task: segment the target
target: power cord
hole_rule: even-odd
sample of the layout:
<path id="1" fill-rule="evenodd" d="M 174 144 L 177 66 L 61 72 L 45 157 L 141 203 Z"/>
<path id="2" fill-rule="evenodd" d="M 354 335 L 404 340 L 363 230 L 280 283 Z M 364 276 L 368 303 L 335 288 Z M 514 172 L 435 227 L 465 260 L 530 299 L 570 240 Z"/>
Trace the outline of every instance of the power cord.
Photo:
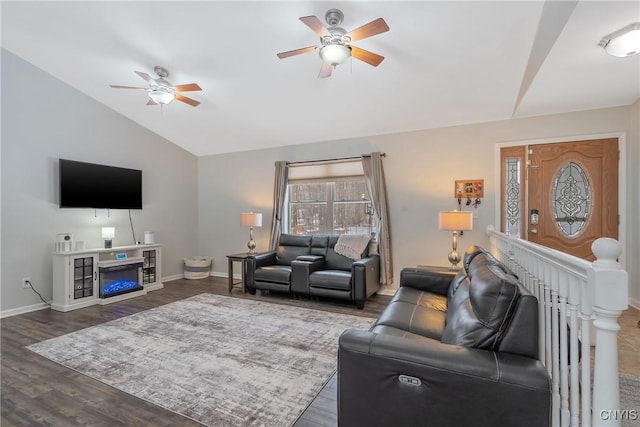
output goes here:
<path id="1" fill-rule="evenodd" d="M 33 286 L 31 282 L 28 280 L 26 280 L 25 283 L 27 283 L 32 290 L 38 295 L 42 302 L 48 306 L 51 306 Z"/>
<path id="2" fill-rule="evenodd" d="M 131 213 L 131 209 L 129 209 L 128 212 L 130 222 L 131 230 L 133 238 L 134 245 L 138 243 L 135 237 L 135 234 L 132 220 Z"/>

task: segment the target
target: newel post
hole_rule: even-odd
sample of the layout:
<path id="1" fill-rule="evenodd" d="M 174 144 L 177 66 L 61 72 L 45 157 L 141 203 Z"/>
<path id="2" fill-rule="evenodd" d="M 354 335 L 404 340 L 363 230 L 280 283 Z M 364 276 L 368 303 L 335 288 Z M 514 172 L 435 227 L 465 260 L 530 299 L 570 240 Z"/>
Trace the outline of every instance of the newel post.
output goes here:
<path id="1" fill-rule="evenodd" d="M 594 325 L 595 331 L 595 353 L 593 391 L 593 425 L 602 426 L 620 426 L 622 418 L 620 408 L 617 335 L 620 328 L 617 321 L 623 310 L 628 309 L 628 277 L 627 272 L 623 270 L 617 260 L 621 253 L 621 245 L 617 240 L 609 238 L 598 238 L 592 245 L 592 251 L 597 259 L 587 271 L 587 287 L 589 294 L 589 300 L 595 315 Z"/>

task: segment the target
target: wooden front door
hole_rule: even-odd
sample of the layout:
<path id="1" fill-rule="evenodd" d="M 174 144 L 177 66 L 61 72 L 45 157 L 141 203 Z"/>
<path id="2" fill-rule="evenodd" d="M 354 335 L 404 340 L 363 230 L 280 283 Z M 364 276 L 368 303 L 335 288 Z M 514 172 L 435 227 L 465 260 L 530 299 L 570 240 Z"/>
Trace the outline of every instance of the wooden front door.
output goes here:
<path id="1" fill-rule="evenodd" d="M 528 161 L 527 216 L 526 238 L 533 242 L 565 252 L 581 258 L 592 260 L 591 243 L 600 236 L 618 239 L 618 138 L 558 143 L 531 145 L 527 148 Z"/>

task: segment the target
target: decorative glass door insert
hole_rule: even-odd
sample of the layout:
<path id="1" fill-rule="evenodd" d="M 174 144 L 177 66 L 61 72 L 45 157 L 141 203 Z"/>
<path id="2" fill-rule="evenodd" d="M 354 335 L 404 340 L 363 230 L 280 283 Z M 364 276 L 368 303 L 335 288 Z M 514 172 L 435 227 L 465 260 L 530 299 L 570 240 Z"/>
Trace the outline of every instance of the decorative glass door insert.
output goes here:
<path id="1" fill-rule="evenodd" d="M 553 185 L 551 205 L 555 222 L 560 231 L 566 236 L 572 238 L 577 236 L 584 229 L 585 225 L 588 220 L 591 209 L 592 190 L 587 175 L 581 166 L 577 163 L 570 161 L 560 168 L 556 175 Z"/>

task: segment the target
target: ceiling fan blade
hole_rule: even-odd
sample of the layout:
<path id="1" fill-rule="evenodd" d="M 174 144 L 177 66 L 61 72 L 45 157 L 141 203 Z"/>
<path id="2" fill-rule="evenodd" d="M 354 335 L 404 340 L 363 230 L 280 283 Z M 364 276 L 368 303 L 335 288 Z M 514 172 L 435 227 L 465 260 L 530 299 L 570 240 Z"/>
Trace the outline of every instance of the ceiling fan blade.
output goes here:
<path id="1" fill-rule="evenodd" d="M 150 83 L 152 82 L 156 83 L 155 82 L 149 74 L 143 72 L 137 71 L 134 72 L 137 74 L 146 81 Z"/>
<path id="2" fill-rule="evenodd" d="M 111 88 L 131 89 L 145 90 L 149 88 L 137 87 L 128 86 L 118 85 L 110 85 Z"/>
<path id="3" fill-rule="evenodd" d="M 149 99 L 149 100 L 146 105 L 150 106 L 153 105 L 157 105 L 159 104 L 152 99 Z"/>
<path id="4" fill-rule="evenodd" d="M 344 35 L 350 37 L 352 42 L 376 35 L 390 30 L 383 18 L 379 18 L 354 30 Z"/>
<path id="5" fill-rule="evenodd" d="M 298 18 L 318 35 L 321 39 L 326 36 L 331 37 L 331 35 L 319 19 L 315 16 L 307 16 L 303 17 Z"/>
<path id="6" fill-rule="evenodd" d="M 375 67 L 379 65 L 385 58 L 382 56 L 366 50 L 350 45 L 351 51 L 351 55 L 356 58 L 369 64 Z"/>
<path id="7" fill-rule="evenodd" d="M 323 78 L 330 77 L 332 73 L 333 67 L 329 64 L 328 64 L 323 61 L 322 64 L 318 77 L 319 78 Z"/>
<path id="8" fill-rule="evenodd" d="M 175 99 L 179 101 L 183 102 L 192 106 L 195 107 L 200 104 L 200 102 L 195 100 L 176 93 L 175 95 Z"/>
<path id="9" fill-rule="evenodd" d="M 281 59 L 309 52 L 318 48 L 315 46 L 310 46 L 308 47 L 302 48 L 290 51 L 278 53 L 277 56 Z"/>
<path id="10" fill-rule="evenodd" d="M 202 89 L 198 84 L 194 83 L 189 83 L 191 84 L 186 84 L 178 85 L 174 86 L 175 90 L 176 91 L 180 92 L 195 91 L 201 91 Z"/>

